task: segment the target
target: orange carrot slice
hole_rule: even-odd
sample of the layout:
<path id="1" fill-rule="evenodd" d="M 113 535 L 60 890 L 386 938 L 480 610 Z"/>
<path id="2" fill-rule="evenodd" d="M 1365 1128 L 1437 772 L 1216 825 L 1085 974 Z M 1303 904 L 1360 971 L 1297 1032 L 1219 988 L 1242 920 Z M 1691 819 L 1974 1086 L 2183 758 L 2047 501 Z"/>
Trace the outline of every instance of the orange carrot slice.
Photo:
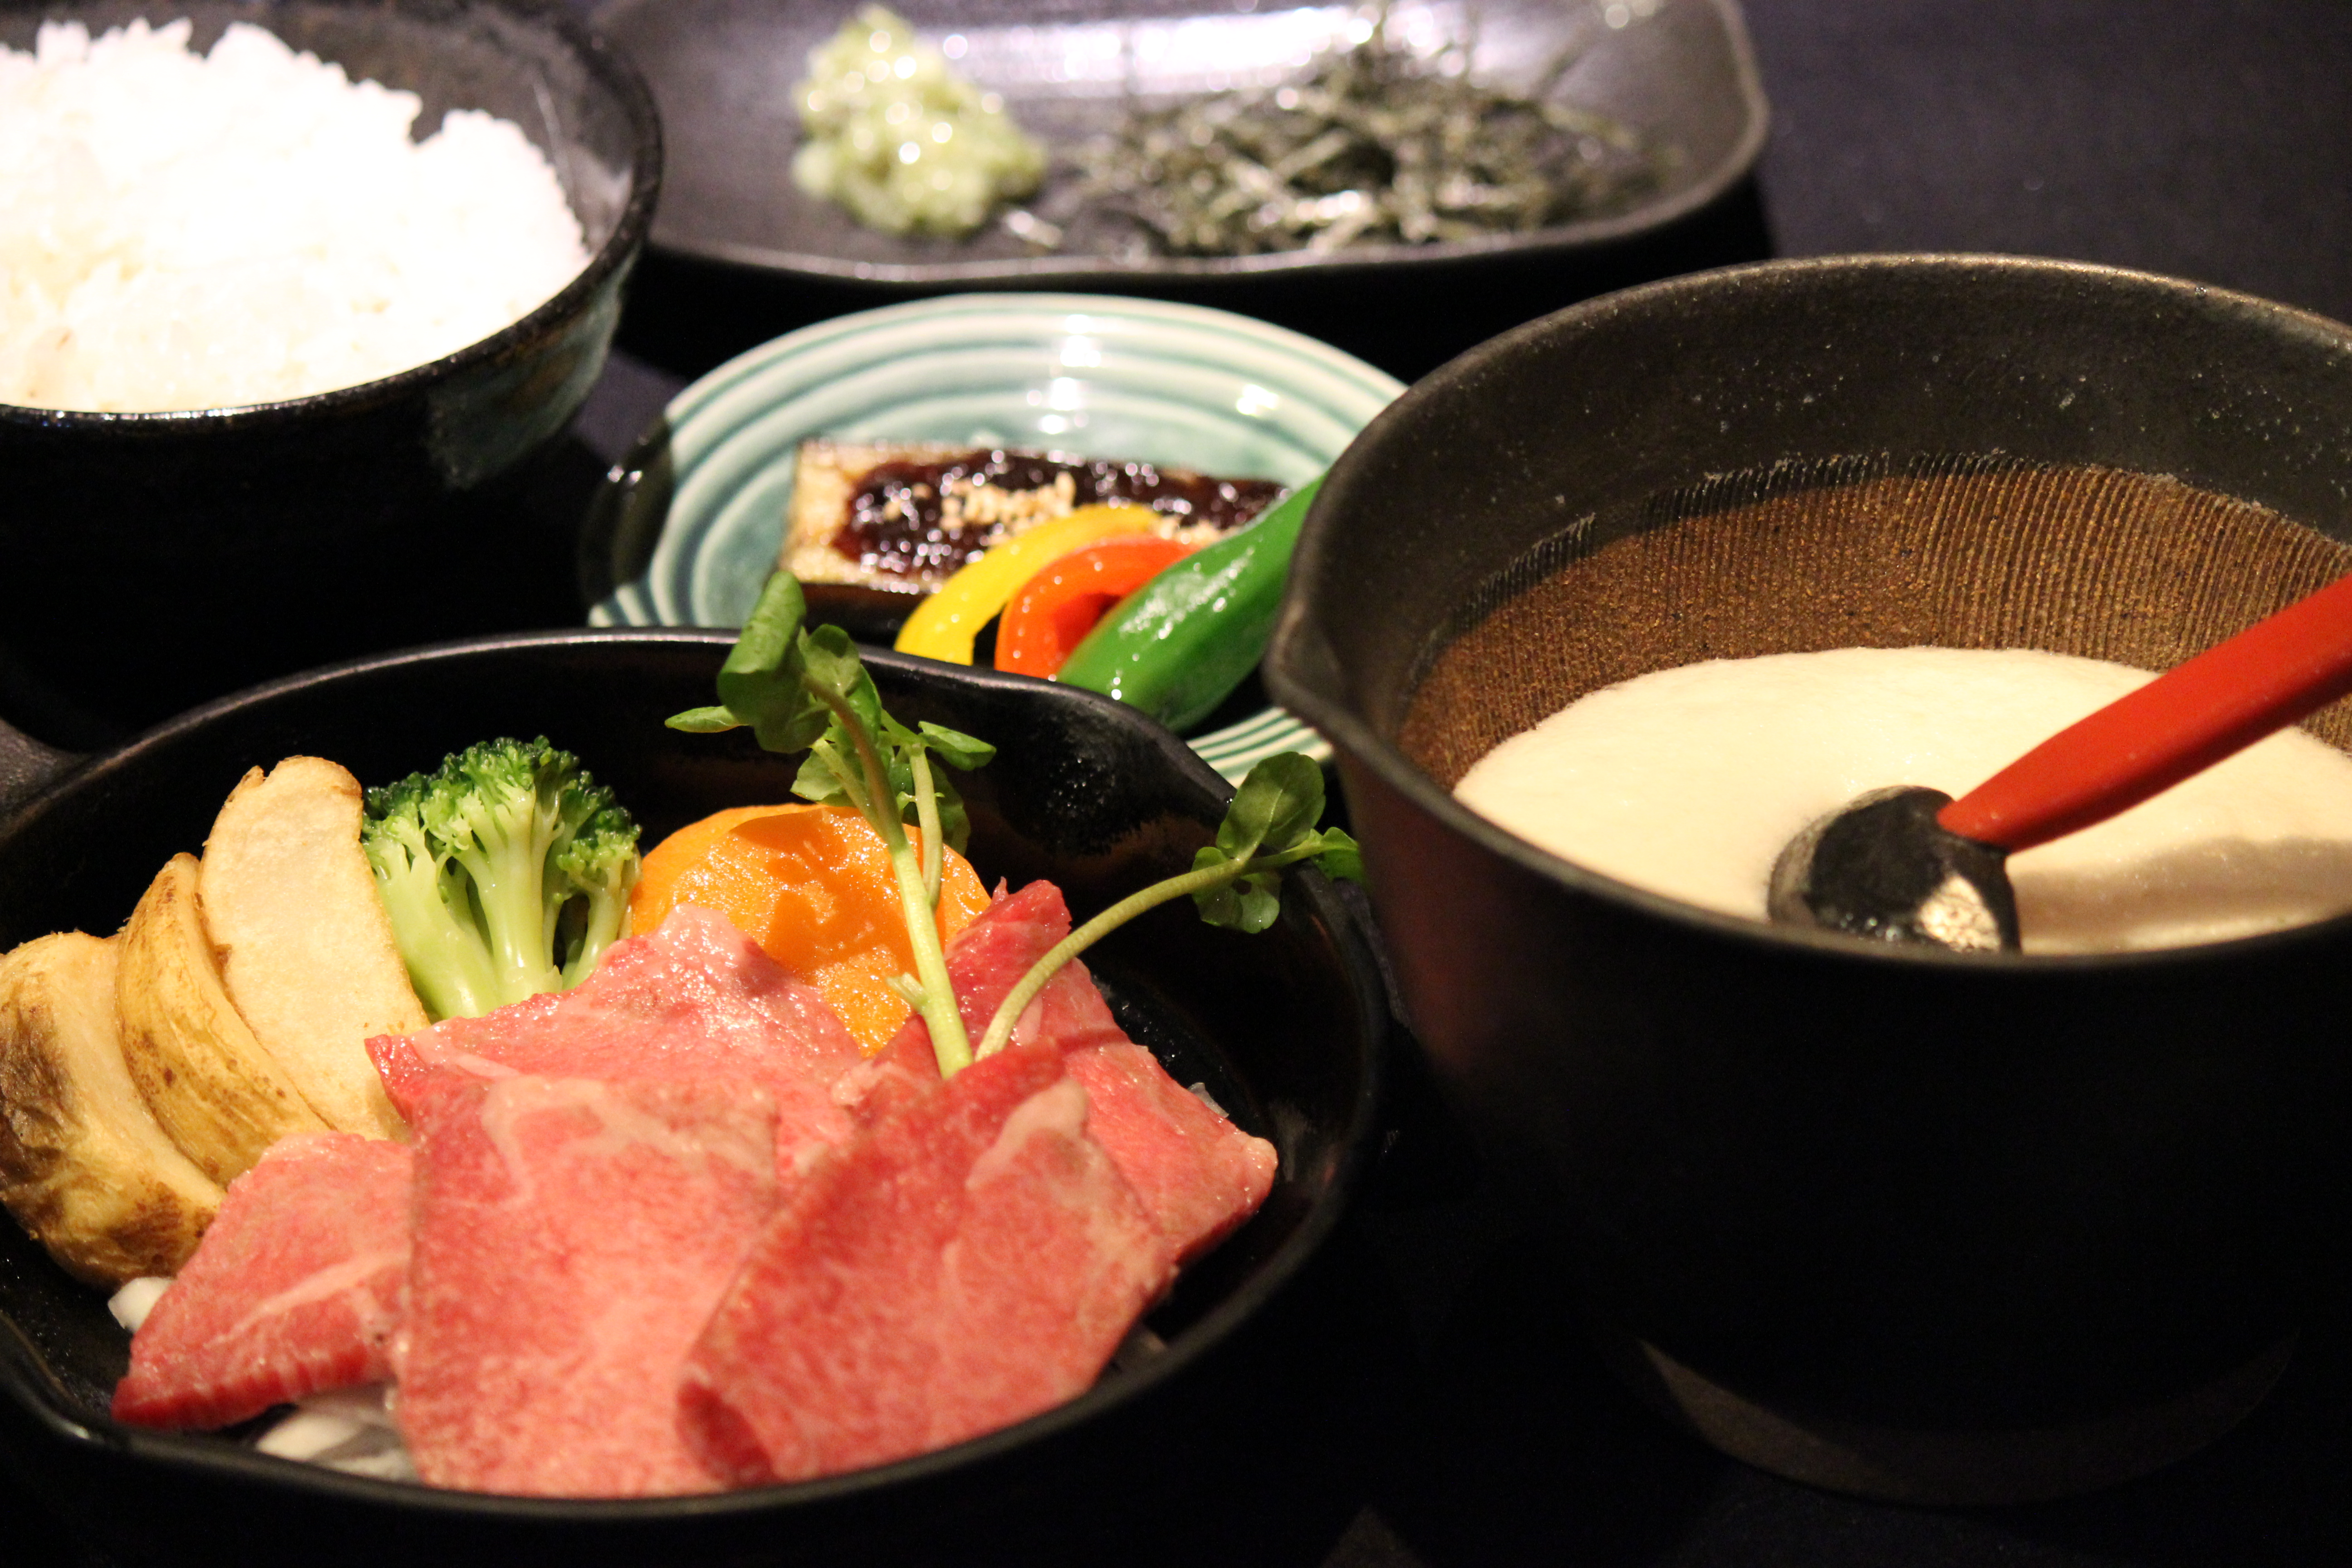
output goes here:
<path id="1" fill-rule="evenodd" d="M 647 852 L 631 901 L 631 930 L 649 932 L 680 903 L 702 906 L 720 912 L 787 970 L 814 985 L 868 1052 L 887 1043 L 911 1011 L 887 982 L 914 968 L 895 875 L 879 835 L 851 807 L 795 805 L 732 807 L 682 828 Z M 939 914 L 941 941 L 952 940 L 989 902 L 971 865 L 950 849 L 946 855 Z"/>

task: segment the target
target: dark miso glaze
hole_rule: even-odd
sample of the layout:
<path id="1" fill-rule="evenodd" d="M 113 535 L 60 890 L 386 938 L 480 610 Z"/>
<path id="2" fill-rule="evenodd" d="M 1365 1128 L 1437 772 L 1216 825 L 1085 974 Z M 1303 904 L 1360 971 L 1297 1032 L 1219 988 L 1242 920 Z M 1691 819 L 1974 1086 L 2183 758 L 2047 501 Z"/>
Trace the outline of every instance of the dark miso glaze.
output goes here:
<path id="1" fill-rule="evenodd" d="M 942 521 L 943 499 L 950 485 L 972 482 L 1012 493 L 1051 489 L 1063 473 L 1071 476 L 1074 506 L 1118 502 L 1141 506 L 1186 524 L 1207 523 L 1227 531 L 1251 520 L 1284 488 L 1271 479 L 1228 479 L 1146 462 L 1088 458 L 1003 448 L 977 449 L 938 462 L 885 461 L 866 472 L 848 500 L 846 521 L 831 541 L 836 552 L 871 571 L 933 581 L 953 572 L 997 541 L 1003 530 L 997 524 L 971 524 L 949 529 Z"/>

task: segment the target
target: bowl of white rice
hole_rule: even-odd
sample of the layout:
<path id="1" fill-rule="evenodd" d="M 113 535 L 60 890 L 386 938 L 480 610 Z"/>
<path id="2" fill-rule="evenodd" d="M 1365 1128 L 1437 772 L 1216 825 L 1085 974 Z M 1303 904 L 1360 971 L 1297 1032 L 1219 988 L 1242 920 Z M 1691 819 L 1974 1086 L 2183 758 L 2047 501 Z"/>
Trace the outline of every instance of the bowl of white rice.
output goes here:
<path id="1" fill-rule="evenodd" d="M 455 582 L 510 575 L 526 543 L 502 520 L 600 374 L 659 184 L 661 138 L 649 94 L 631 68 L 561 8 L 515 0 L 195 0 L 190 5 L 0 3 L 0 451 L 14 493 L 0 513 L 0 560 L 10 563 L 6 651 L 19 682 L 109 695 L 103 712 L 148 719 L 273 672 L 416 637 Z"/>

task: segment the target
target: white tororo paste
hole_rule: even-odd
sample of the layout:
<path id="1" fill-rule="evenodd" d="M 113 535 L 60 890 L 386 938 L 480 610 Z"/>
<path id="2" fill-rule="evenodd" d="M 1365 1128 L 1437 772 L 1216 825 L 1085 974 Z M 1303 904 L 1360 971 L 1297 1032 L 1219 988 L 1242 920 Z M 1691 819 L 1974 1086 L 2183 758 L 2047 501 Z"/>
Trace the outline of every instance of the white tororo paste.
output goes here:
<path id="1" fill-rule="evenodd" d="M 1590 694 L 1484 757 L 1456 786 L 1459 799 L 1516 834 L 1592 870 L 1696 905 L 1762 921 L 1769 870 L 1781 847 L 1803 826 L 1871 788 L 1924 784 L 1959 796 L 2058 731 L 2153 677 L 2127 667 L 2042 652 L 1916 648 L 1843 650 L 1713 661 L 1654 673 Z M 2185 945 L 2284 928 L 2352 910 L 2352 757 L 2293 730 L 2274 736 L 2105 824 L 2011 858 L 2026 952 L 2061 953 Z"/>

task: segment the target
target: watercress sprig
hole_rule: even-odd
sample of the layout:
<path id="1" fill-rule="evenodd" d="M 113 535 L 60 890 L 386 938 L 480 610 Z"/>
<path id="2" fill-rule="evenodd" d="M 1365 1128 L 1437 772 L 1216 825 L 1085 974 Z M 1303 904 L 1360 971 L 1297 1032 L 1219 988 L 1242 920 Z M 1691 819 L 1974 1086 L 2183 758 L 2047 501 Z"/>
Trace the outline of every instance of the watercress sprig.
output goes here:
<path id="1" fill-rule="evenodd" d="M 911 731 L 887 714 L 847 634 L 835 626 L 804 628 L 805 603 L 797 579 L 781 571 L 772 575 L 717 679 L 719 704 L 684 711 L 667 721 L 672 729 L 707 733 L 750 726 L 761 747 L 775 752 L 809 752 L 793 785 L 794 795 L 817 804 L 845 803 L 859 812 L 882 838 L 897 880 L 917 970 L 912 984 L 899 986 L 927 1023 L 941 1075 L 950 1076 L 972 1058 L 940 942 L 937 915 L 945 846 L 961 849 L 969 837 L 969 816 L 950 781 L 930 766 L 933 756 L 958 771 L 980 767 L 995 754 L 992 744 L 929 721 Z M 904 831 L 909 820 L 920 830 L 919 856 Z"/>
<path id="2" fill-rule="evenodd" d="M 1332 878 L 1362 880 L 1358 846 L 1343 830 L 1316 827 L 1324 808 L 1324 781 L 1318 765 L 1297 752 L 1280 753 L 1256 763 L 1237 791 L 1213 842 L 1197 851 L 1192 868 L 1127 897 L 1081 925 L 1041 957 L 1006 995 L 974 1052 L 961 1020 L 939 937 L 937 917 L 944 845 L 962 849 L 969 835 L 969 817 L 950 781 L 931 767 L 933 758 L 963 772 L 982 765 L 995 755 L 990 743 L 930 722 L 910 731 L 888 715 L 848 636 L 836 626 L 803 627 L 806 605 L 796 578 L 782 572 L 772 576 L 717 680 L 720 703 L 674 715 L 668 726 L 691 732 L 716 732 L 749 725 L 767 751 L 809 752 L 793 784 L 793 794 L 815 803 L 845 803 L 863 815 L 883 839 L 897 877 L 918 973 L 891 981 L 926 1021 L 942 1077 L 1004 1047 L 1026 1007 L 1067 962 L 1116 928 L 1161 904 L 1190 895 L 1205 922 L 1252 933 L 1268 929 L 1278 916 L 1282 869 L 1309 861 Z M 903 830 L 909 820 L 920 830 L 919 857 Z"/>
<path id="3" fill-rule="evenodd" d="M 1343 829 L 1316 827 L 1324 809 L 1324 784 L 1320 766 L 1298 752 L 1282 752 L 1255 763 L 1234 796 L 1213 842 L 1196 852 L 1192 869 L 1132 893 L 1081 925 L 1041 956 L 1002 1002 L 973 1056 L 978 1060 L 1005 1047 L 1023 1012 L 1067 962 L 1116 928 L 1161 904 L 1190 895 L 1207 923 L 1253 933 L 1268 929 L 1278 916 L 1282 868 L 1310 861 L 1329 877 L 1361 882 L 1362 869 L 1359 847 Z"/>

